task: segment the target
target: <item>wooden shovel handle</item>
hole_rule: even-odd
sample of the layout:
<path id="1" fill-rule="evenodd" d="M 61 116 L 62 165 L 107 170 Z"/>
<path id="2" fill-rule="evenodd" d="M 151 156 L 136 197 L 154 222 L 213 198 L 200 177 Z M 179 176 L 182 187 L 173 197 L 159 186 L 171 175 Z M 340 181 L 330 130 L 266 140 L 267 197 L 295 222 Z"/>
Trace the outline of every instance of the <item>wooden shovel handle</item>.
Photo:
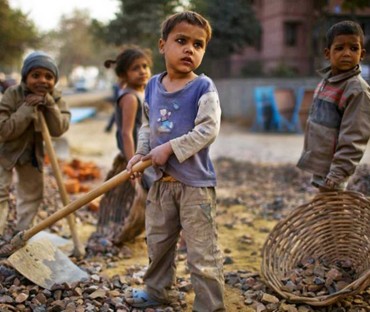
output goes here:
<path id="1" fill-rule="evenodd" d="M 68 205 L 57 211 L 42 221 L 38 224 L 26 231 L 22 237 L 23 240 L 26 241 L 39 232 L 43 230 L 51 225 L 82 207 L 94 199 L 110 190 L 118 185 L 122 183 L 130 178 L 131 173 L 125 170 L 108 180 L 98 187 L 95 188 L 68 204 Z M 152 165 L 151 159 L 145 161 L 141 161 L 134 165 L 132 169 L 133 172 L 140 172 Z"/>
<path id="2" fill-rule="evenodd" d="M 58 187 L 59 192 L 62 200 L 63 206 L 69 205 L 70 201 L 67 191 L 64 184 L 62 173 L 59 166 L 57 156 L 53 147 L 52 141 L 48 127 L 43 114 L 39 109 L 37 112 L 43 138 L 48 156 L 49 156 L 53 171 Z M 67 220 L 70 230 L 72 238 L 74 245 L 74 249 L 73 254 L 79 258 L 83 257 L 85 253 L 85 249 L 80 240 L 77 232 L 75 216 L 71 214 L 67 216 Z"/>
<path id="3" fill-rule="evenodd" d="M 63 205 L 67 205 L 70 201 L 69 197 L 64 185 L 63 181 L 63 177 L 61 171 L 59 167 L 58 160 L 54 149 L 52 144 L 52 140 L 43 114 L 41 111 L 38 111 L 38 120 L 40 123 L 43 139 L 44 140 L 47 153 L 50 159 L 50 161 L 60 193 Z"/>

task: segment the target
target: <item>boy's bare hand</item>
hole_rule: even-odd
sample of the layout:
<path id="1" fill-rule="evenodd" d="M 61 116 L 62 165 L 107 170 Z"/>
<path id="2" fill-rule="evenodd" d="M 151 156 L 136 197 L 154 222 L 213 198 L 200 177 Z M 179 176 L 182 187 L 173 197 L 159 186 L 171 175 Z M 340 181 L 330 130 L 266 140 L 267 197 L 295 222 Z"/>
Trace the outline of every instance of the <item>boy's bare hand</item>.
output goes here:
<path id="1" fill-rule="evenodd" d="M 168 142 L 156 147 L 150 151 L 150 153 L 142 158 L 143 162 L 145 160 L 151 159 L 152 161 L 153 166 L 162 166 L 167 162 L 169 157 L 172 155 L 173 151 L 170 143 Z"/>
<path id="2" fill-rule="evenodd" d="M 130 178 L 133 179 L 134 179 L 141 176 L 141 172 L 132 172 L 132 167 L 141 160 L 142 160 L 143 156 L 144 155 L 139 154 L 135 154 L 129 161 L 126 167 L 126 169 L 130 174 L 131 172 Z"/>
<path id="3" fill-rule="evenodd" d="M 41 104 L 41 105 L 45 103 L 45 97 L 41 95 L 33 94 L 29 94 L 25 97 L 25 101 L 26 105 L 31 106 L 36 106 Z"/>

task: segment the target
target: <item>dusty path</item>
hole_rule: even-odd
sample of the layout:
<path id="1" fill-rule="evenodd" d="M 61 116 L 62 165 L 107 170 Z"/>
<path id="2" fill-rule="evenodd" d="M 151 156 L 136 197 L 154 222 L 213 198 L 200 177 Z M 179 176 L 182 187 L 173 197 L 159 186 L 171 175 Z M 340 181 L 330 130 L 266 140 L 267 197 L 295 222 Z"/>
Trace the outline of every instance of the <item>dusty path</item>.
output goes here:
<path id="1" fill-rule="evenodd" d="M 223 121 L 220 133 L 218 137 L 211 147 L 211 154 L 214 159 L 221 157 L 229 157 L 234 159 L 254 162 L 259 163 L 295 163 L 299 157 L 303 143 L 303 134 L 297 134 L 254 133 L 250 131 L 246 127 L 230 121 Z M 77 94 L 66 98 L 71 107 L 80 106 L 94 106 L 98 109 L 96 116 L 78 123 L 72 124 L 65 136 L 70 146 L 70 152 L 71 156 L 82 157 L 92 160 L 96 160 L 109 166 L 112 160 L 117 152 L 114 129 L 111 133 L 105 133 L 104 128 L 109 117 L 113 109 L 112 105 L 103 99 L 110 93 L 105 93 L 101 94 Z"/>
<path id="2" fill-rule="evenodd" d="M 221 130 L 218 137 L 211 147 L 211 156 L 215 159 L 221 157 L 228 157 L 237 160 L 273 164 L 296 163 L 300 156 L 303 145 L 303 134 L 254 133 L 250 131 L 245 127 L 228 121 L 224 121 L 221 126 Z M 71 156 L 80 157 L 98 162 L 102 165 L 110 166 L 110 164 L 117 152 L 114 130 L 110 133 L 105 133 L 104 128 L 111 112 L 110 108 L 104 111 L 100 111 L 94 118 L 88 119 L 76 124 L 72 124 L 69 130 L 65 135 L 69 143 Z M 370 163 L 370 147 L 368 147 L 363 159 L 362 163 Z"/>
<path id="3" fill-rule="evenodd" d="M 295 163 L 299 157 L 303 143 L 303 135 L 299 134 L 278 134 L 252 133 L 246 127 L 227 121 L 222 121 L 221 130 L 218 137 L 211 147 L 211 156 L 215 159 L 221 157 L 228 157 L 237 160 L 249 161 L 259 163 Z M 109 133 L 104 132 L 104 128 L 112 110 L 112 106 L 105 106 L 106 109 L 98 111 L 94 117 L 71 125 L 69 131 L 63 136 L 68 140 L 71 157 L 82 157 L 109 166 L 114 157 L 117 152 L 114 129 Z"/>

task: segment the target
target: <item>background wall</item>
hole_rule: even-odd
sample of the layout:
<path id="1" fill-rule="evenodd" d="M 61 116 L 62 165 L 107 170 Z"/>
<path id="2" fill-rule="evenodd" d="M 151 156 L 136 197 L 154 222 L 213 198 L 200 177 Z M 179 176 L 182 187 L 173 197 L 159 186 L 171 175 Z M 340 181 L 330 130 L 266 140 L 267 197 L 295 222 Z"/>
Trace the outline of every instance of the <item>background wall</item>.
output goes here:
<path id="1" fill-rule="evenodd" d="M 275 86 L 275 88 L 287 89 L 291 89 L 295 90 L 296 88 L 303 87 L 314 89 L 319 81 L 319 77 L 315 78 L 298 78 L 294 79 L 288 78 L 278 78 L 244 79 L 224 79 L 214 80 L 215 83 L 218 90 L 221 104 L 223 119 L 239 121 L 248 126 L 252 126 L 255 118 L 255 103 L 253 95 L 255 87 L 266 86 Z"/>

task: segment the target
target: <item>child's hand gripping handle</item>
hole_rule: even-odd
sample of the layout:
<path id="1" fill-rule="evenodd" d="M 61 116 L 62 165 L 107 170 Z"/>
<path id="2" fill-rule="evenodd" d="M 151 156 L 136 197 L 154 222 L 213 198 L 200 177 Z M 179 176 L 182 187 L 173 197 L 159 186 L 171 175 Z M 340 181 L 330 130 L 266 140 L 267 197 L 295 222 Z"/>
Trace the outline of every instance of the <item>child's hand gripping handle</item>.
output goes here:
<path id="1" fill-rule="evenodd" d="M 98 187 L 92 190 L 73 201 L 61 209 L 57 211 L 30 229 L 25 231 L 22 231 L 12 238 L 11 242 L 0 249 L 0 257 L 9 256 L 17 250 L 25 245 L 28 240 L 33 236 L 51 225 L 82 207 L 94 199 L 122 183 L 128 180 L 133 172 L 142 172 L 152 164 L 151 160 L 147 160 L 145 161 L 140 161 L 134 165 L 131 171 L 125 170 L 108 180 Z"/>
<path id="2" fill-rule="evenodd" d="M 40 231 L 46 228 L 82 207 L 94 199 L 110 190 L 120 184 L 128 180 L 133 172 L 139 172 L 143 171 L 147 168 L 152 164 L 151 159 L 146 161 L 141 161 L 134 165 L 132 169 L 131 173 L 125 170 L 108 180 L 98 187 L 93 189 L 70 203 L 63 208 L 57 211 L 45 219 L 41 222 L 25 232 L 24 231 L 23 240 L 27 240 L 36 234 Z"/>

